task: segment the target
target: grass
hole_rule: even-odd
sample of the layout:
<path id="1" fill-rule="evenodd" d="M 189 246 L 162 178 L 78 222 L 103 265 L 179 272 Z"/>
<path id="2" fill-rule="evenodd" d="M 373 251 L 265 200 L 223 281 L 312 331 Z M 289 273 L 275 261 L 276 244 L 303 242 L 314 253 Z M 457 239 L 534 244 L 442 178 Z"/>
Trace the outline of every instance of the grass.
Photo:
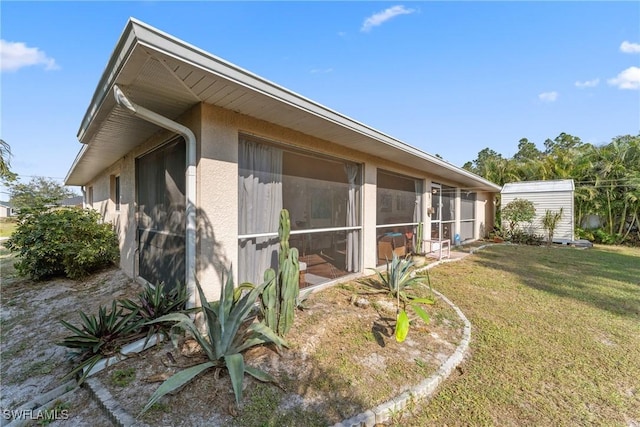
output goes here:
<path id="1" fill-rule="evenodd" d="M 471 358 L 462 366 L 462 374 L 449 379 L 430 402 L 422 406 L 410 420 L 402 419 L 402 426 L 528 425 L 572 426 L 577 425 L 639 425 L 640 414 L 640 248 L 598 247 L 587 250 L 559 247 L 501 246 L 488 248 L 462 262 L 445 264 L 431 271 L 433 285 L 458 305 L 472 322 Z"/>
<path id="2" fill-rule="evenodd" d="M 111 383 L 119 387 L 125 387 L 131 384 L 135 378 L 136 374 L 135 369 L 131 368 L 124 369 L 119 369 L 114 371 L 111 375 Z"/>
<path id="3" fill-rule="evenodd" d="M 12 233 L 13 233 L 17 226 L 17 222 L 15 220 L 9 219 L 4 219 L 0 221 L 0 237 L 10 237 Z"/>

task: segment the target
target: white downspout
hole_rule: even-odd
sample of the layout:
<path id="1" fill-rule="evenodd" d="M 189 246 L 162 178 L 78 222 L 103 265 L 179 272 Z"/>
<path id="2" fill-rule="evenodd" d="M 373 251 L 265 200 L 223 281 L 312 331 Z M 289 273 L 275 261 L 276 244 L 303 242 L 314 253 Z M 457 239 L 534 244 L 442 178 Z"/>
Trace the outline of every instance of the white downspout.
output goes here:
<path id="1" fill-rule="evenodd" d="M 186 217 L 185 266 L 185 279 L 189 299 L 187 303 L 187 308 L 195 308 L 196 296 L 196 200 L 196 138 L 194 134 L 189 128 L 166 117 L 149 110 L 130 101 L 118 86 L 114 84 L 114 94 L 117 104 L 124 108 L 133 115 L 164 128 L 177 133 L 185 138 L 186 142 L 186 183 L 185 187 Z"/>

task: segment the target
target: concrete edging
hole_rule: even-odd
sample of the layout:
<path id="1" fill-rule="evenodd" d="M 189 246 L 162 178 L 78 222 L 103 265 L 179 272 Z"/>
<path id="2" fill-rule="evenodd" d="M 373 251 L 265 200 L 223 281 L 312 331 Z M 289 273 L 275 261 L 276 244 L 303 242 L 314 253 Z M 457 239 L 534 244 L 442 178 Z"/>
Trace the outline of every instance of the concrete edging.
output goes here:
<path id="1" fill-rule="evenodd" d="M 438 291 L 431 290 L 452 308 L 464 323 L 463 336 L 455 351 L 440 367 L 435 373 L 415 386 L 396 397 L 373 408 L 334 425 L 333 427 L 370 427 L 389 421 L 393 415 L 403 411 L 411 404 L 423 401 L 434 395 L 437 388 L 454 370 L 463 360 L 468 351 L 471 334 L 471 324 L 459 307 Z M 109 419 L 121 427 L 145 426 L 145 424 L 137 420 L 125 411 L 102 384 L 99 380 L 94 378 L 86 381 L 92 395 L 98 402 L 99 406 L 107 412 Z M 414 271 L 413 275 L 418 272 L 430 269 L 443 263 L 459 261 L 464 258 L 444 259 L 427 265 Z M 112 359 L 113 364 L 123 359 L 115 357 L 105 361 L 103 366 L 96 371 L 92 370 L 91 375 L 109 366 Z M 152 344 L 145 346 L 137 341 L 137 349 L 131 352 L 139 352 L 152 346 Z M 491 245 L 484 245 L 475 250 L 479 250 Z"/>
<path id="2" fill-rule="evenodd" d="M 403 411 L 411 404 L 426 400 L 434 395 L 437 388 L 454 370 L 463 360 L 468 351 L 471 335 L 471 324 L 459 307 L 438 291 L 432 290 L 435 294 L 452 307 L 464 324 L 462 339 L 454 352 L 440 367 L 435 373 L 415 386 L 396 397 L 373 408 L 334 425 L 331 427 L 370 427 L 390 421 L 393 415 Z M 413 275 L 418 272 L 430 269 L 444 263 L 459 261 L 464 258 L 444 259 L 430 264 L 414 271 Z M 484 246 L 475 250 L 481 250 Z"/>
<path id="3" fill-rule="evenodd" d="M 48 410 L 53 406 L 53 402 L 62 398 L 78 387 L 77 380 L 70 380 L 60 386 L 39 395 L 22 405 L 15 412 L 21 415 L 16 418 L 8 420 L 2 419 L 0 425 L 8 427 L 21 427 L 32 421 L 28 417 L 28 415 Z M 146 338 L 135 341 L 124 346 L 116 356 L 100 360 L 92 368 L 87 375 L 87 380 L 84 382 L 88 382 L 92 376 L 106 368 L 128 358 L 129 355 L 138 353 L 151 347 L 162 341 L 164 337 L 159 334 L 155 334 L 147 340 Z M 115 422 L 120 426 L 129 426 L 134 424 L 128 422 L 130 417 L 122 411 L 117 411 L 117 407 L 102 399 L 102 392 L 100 394 L 89 385 L 90 390 L 97 400 L 99 405 L 105 409 L 111 420 Z M 124 420 L 124 423 L 118 423 L 120 419 Z"/>

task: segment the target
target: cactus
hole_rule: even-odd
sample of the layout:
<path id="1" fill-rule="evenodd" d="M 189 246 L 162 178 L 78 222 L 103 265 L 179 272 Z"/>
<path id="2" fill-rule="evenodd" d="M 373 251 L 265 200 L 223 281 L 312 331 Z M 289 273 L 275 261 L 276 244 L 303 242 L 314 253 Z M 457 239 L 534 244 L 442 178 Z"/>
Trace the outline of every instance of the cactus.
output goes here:
<path id="1" fill-rule="evenodd" d="M 422 254 L 423 231 L 423 223 L 421 222 L 420 221 L 417 227 L 416 248 L 416 254 Z"/>
<path id="2" fill-rule="evenodd" d="M 278 233 L 280 242 L 279 261 L 279 270 L 277 274 L 273 269 L 266 269 L 264 276 L 265 287 L 261 297 L 261 304 L 265 324 L 282 337 L 286 335 L 292 326 L 299 293 L 299 272 L 298 249 L 289 247 L 290 221 L 288 210 L 283 209 L 280 214 L 279 228 Z"/>

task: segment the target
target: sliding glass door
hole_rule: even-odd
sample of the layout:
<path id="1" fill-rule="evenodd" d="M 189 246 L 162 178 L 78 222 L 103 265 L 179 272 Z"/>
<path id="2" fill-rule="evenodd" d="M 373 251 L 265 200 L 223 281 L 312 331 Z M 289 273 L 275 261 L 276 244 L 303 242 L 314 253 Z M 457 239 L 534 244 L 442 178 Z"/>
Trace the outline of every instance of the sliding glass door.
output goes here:
<path id="1" fill-rule="evenodd" d="M 260 283 L 265 269 L 271 267 L 277 270 L 279 244 L 277 232 L 280 210 L 285 208 L 289 211 L 291 223 L 290 246 L 298 249 L 301 263 L 301 287 L 317 285 L 361 270 L 361 165 L 340 159 L 321 155 L 243 136 L 239 144 L 239 179 L 238 183 L 239 203 L 239 280 Z"/>
<path id="2" fill-rule="evenodd" d="M 452 243 L 456 233 L 455 226 L 456 213 L 455 208 L 456 188 L 434 183 L 432 186 L 431 197 L 432 201 L 431 230 L 431 240 L 448 240 Z"/>
<path id="3" fill-rule="evenodd" d="M 136 197 L 137 235 L 139 251 L 138 256 L 138 275 L 154 285 L 164 283 L 169 289 L 185 281 L 185 142 L 182 137 L 136 159 Z"/>
<path id="4" fill-rule="evenodd" d="M 418 223 L 422 220 L 422 180 L 378 169 L 377 176 L 377 207 L 376 216 L 377 248 L 377 264 L 382 265 L 392 258 L 394 253 L 399 256 L 403 256 L 413 251 L 416 243 L 416 231 Z"/>

